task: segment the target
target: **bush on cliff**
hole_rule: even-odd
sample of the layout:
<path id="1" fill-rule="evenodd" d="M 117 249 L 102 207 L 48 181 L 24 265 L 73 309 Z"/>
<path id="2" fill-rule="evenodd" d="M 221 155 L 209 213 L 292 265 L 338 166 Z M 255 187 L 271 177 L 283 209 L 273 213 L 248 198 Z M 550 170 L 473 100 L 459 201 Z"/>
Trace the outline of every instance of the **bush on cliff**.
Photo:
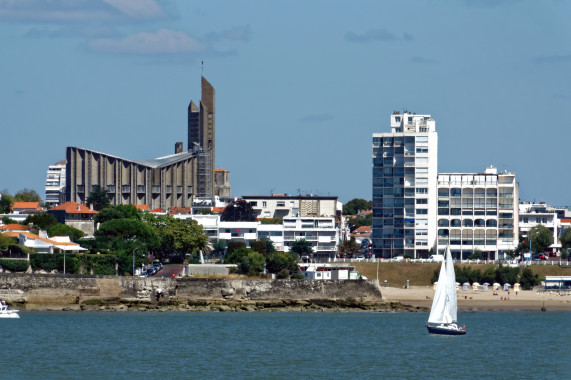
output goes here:
<path id="1" fill-rule="evenodd" d="M 4 259 L 0 259 L 0 265 L 4 270 L 8 270 L 11 272 L 25 272 L 28 268 L 29 264 L 27 260 L 22 260 Z"/>

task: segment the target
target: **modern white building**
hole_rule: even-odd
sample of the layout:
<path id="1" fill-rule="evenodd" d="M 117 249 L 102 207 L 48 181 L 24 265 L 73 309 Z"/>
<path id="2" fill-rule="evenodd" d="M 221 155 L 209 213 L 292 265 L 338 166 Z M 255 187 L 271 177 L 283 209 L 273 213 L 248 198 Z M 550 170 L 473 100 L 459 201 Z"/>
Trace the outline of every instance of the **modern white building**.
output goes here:
<path id="1" fill-rule="evenodd" d="M 561 221 L 558 217 L 557 211 L 553 208 L 548 206 L 544 203 L 534 204 L 536 203 L 519 203 L 519 232 L 523 238 L 527 238 L 529 230 L 534 227 L 541 225 L 549 229 L 553 234 L 553 244 L 551 247 L 556 253 L 562 246 L 558 243 L 559 235 L 561 231 Z"/>
<path id="2" fill-rule="evenodd" d="M 64 202 L 66 179 L 66 160 L 62 160 L 48 167 L 46 180 L 45 193 L 45 204 L 50 207 L 56 206 Z"/>
<path id="3" fill-rule="evenodd" d="M 202 225 L 205 232 L 211 241 L 217 239 L 231 241 L 242 241 L 249 247 L 251 241 L 266 239 L 271 240 L 278 251 L 289 251 L 292 243 L 297 240 L 304 239 L 312 244 L 314 255 L 328 261 L 334 260 L 339 239 L 339 231 L 334 217 L 323 217 L 317 218 L 307 217 L 303 218 L 299 217 L 283 218 L 283 224 L 263 224 L 259 222 L 222 222 L 219 215 L 179 214 L 173 217 L 183 219 L 192 218 Z"/>
<path id="4" fill-rule="evenodd" d="M 281 194 L 274 194 L 269 196 L 243 196 L 242 198 L 251 205 L 258 219 L 263 218 L 303 217 L 328 217 L 340 215 L 342 204 L 338 201 L 336 196 L 298 195 L 293 196 Z"/>
<path id="5" fill-rule="evenodd" d="M 438 173 L 438 253 L 443 253 L 449 244 L 453 258 L 458 259 L 465 259 L 477 249 L 481 251 L 486 259 L 503 259 L 505 251 L 515 249 L 518 244 L 518 209 L 519 189 L 515 177 L 515 173 L 509 172 L 498 173 L 497 169 L 491 166 L 482 173 Z"/>
<path id="6" fill-rule="evenodd" d="M 395 112 L 390 117 L 391 133 L 373 133 L 373 221 L 372 234 L 373 254 L 377 257 L 392 257 L 402 255 L 409 255 L 413 258 L 428 258 L 430 248 L 435 248 L 436 244 L 437 176 L 438 150 L 438 137 L 435 128 L 435 122 L 430 115 L 419 115 L 407 111 L 403 113 Z"/>

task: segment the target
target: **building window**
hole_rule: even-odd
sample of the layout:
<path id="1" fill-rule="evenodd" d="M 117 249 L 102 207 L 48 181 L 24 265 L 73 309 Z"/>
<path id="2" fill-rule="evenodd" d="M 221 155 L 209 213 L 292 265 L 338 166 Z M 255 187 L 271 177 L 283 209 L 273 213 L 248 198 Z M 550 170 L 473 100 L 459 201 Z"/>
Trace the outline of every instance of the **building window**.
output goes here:
<path id="1" fill-rule="evenodd" d="M 266 201 L 262 201 L 262 207 L 267 207 L 267 202 Z"/>
<path id="2" fill-rule="evenodd" d="M 416 188 L 416 193 L 419 194 L 427 194 L 428 192 L 428 188 Z"/>
<path id="3" fill-rule="evenodd" d="M 428 147 L 417 147 L 416 149 L 416 153 L 428 153 Z"/>
<path id="4" fill-rule="evenodd" d="M 278 201 L 277 203 L 277 207 L 285 207 L 285 201 Z"/>
<path id="5" fill-rule="evenodd" d="M 400 116 L 396 116 L 395 118 L 395 122 L 401 122 L 401 117 Z"/>
<path id="6" fill-rule="evenodd" d="M 256 205 L 257 207 L 257 201 L 250 201 L 250 203 L 249 201 L 250 205 L 255 207 Z"/>
<path id="7" fill-rule="evenodd" d="M 416 138 L 416 142 L 419 143 L 427 143 L 428 141 L 428 136 L 417 136 Z"/>
<path id="8" fill-rule="evenodd" d="M 428 204 L 428 199 L 424 198 L 420 199 L 416 199 L 416 204 Z"/>

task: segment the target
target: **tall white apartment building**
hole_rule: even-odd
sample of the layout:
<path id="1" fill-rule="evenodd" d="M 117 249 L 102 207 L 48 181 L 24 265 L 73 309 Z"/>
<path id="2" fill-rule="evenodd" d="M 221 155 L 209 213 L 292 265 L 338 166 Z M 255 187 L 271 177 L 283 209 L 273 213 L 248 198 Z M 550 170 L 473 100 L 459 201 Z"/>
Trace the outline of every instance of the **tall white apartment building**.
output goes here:
<path id="1" fill-rule="evenodd" d="M 62 202 L 64 195 L 64 191 L 66 183 L 66 160 L 62 160 L 48 167 L 46 180 L 45 193 L 45 204 L 50 207 L 56 206 L 64 202 Z"/>
<path id="2" fill-rule="evenodd" d="M 518 208 L 519 190 L 514 173 L 509 172 L 499 173 L 496 168 L 491 166 L 482 173 L 438 173 L 438 253 L 444 252 L 448 244 L 454 259 L 466 259 L 476 249 L 483 253 L 484 258 L 492 260 L 503 259 L 505 251 L 515 249 L 518 244 Z"/>
<path id="3" fill-rule="evenodd" d="M 373 133 L 373 223 L 372 232 L 373 254 L 377 257 L 392 257 L 400 255 L 409 255 L 413 258 L 427 258 L 431 248 L 436 247 L 437 192 L 437 172 L 438 140 L 434 122 L 429 115 L 419 115 L 406 111 L 401 114 L 395 111 L 390 117 L 391 133 Z"/>

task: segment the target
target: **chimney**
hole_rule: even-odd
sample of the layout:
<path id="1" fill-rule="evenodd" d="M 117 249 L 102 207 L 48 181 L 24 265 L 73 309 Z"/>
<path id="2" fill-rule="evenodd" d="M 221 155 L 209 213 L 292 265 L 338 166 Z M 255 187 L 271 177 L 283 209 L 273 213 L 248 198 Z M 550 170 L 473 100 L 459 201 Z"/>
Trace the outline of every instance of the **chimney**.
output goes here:
<path id="1" fill-rule="evenodd" d="M 175 145 L 175 154 L 182 153 L 183 151 L 183 142 L 176 142 Z"/>
<path id="2" fill-rule="evenodd" d="M 78 212 L 81 211 L 80 204 L 79 202 L 77 205 L 77 210 Z"/>
<path id="3" fill-rule="evenodd" d="M 90 204 L 90 211 L 93 211 L 93 204 Z"/>

